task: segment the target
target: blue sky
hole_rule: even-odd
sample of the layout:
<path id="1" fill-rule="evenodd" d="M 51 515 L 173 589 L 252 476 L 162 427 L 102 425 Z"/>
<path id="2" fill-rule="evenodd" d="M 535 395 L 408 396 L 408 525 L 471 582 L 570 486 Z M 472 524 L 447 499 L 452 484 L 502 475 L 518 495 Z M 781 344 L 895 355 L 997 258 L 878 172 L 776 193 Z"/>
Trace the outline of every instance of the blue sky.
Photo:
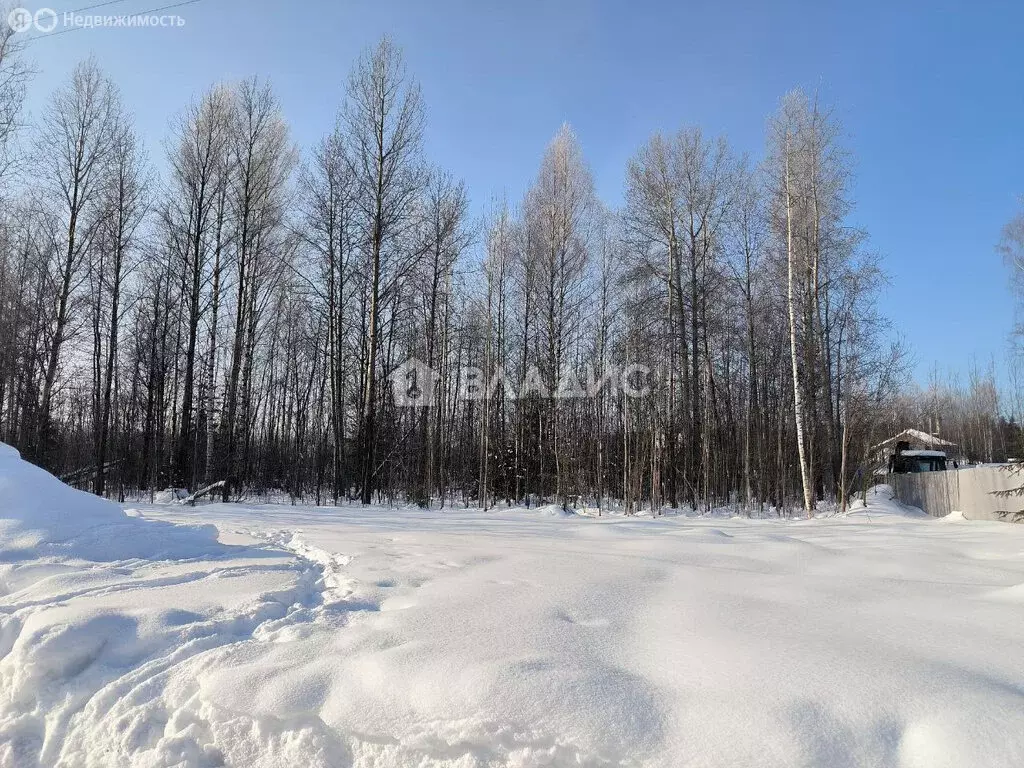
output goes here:
<path id="1" fill-rule="evenodd" d="M 331 127 L 352 61 L 385 33 L 405 49 L 410 68 L 422 84 L 428 108 L 428 151 L 432 160 L 465 179 L 478 211 L 503 194 L 517 201 L 537 168 L 541 151 L 562 122 L 571 122 L 581 141 L 603 199 L 614 206 L 621 201 L 626 161 L 653 131 L 697 124 L 757 158 L 761 154 L 765 121 L 784 92 L 796 86 L 819 90 L 839 116 L 856 163 L 854 223 L 868 231 L 891 279 L 881 307 L 917 353 L 916 379 L 924 383 L 932 366 L 964 372 L 972 360 L 1002 364 L 1013 313 L 1005 273 L 994 245 L 1024 190 L 1024 2 L 779 1 L 775 2 L 594 2 L 558 0 L 516 2 L 393 0 L 287 3 L 204 0 L 172 11 L 187 20 L 183 29 L 84 29 L 33 42 L 28 49 L 37 69 L 29 107 L 35 112 L 80 58 L 92 53 L 119 84 L 155 159 L 161 156 L 167 122 L 191 97 L 216 81 L 258 74 L 273 81 L 299 144 L 306 148 Z M 170 4 L 176 0 L 125 0 L 87 13 L 132 13 Z M 47 0 L 59 14 L 103 0 Z"/>

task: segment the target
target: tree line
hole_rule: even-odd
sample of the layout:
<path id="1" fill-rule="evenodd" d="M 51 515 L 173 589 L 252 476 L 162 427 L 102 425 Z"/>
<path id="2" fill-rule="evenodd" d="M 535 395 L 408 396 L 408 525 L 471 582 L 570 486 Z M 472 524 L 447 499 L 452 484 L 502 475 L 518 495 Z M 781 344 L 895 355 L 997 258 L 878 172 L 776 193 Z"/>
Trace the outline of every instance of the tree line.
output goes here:
<path id="1" fill-rule="evenodd" d="M 12 34 L 0 39 L 0 436 L 30 459 L 101 495 L 213 486 L 224 500 L 275 493 L 315 502 L 517 503 L 620 504 L 628 511 L 669 506 L 812 509 L 820 500 L 846 498 L 864 473 L 872 444 L 888 436 L 906 373 L 906 356 L 875 307 L 884 275 L 863 231 L 851 225 L 851 163 L 836 117 L 812 94 L 789 92 L 768 121 L 763 158 L 753 160 L 697 128 L 655 134 L 628 162 L 623 206 L 614 211 L 599 199 L 579 140 L 568 125 L 554 135 L 522 200 L 494 202 L 481 220 L 472 218 L 466 185 L 424 156 L 424 99 L 397 46 L 385 39 L 355 62 L 336 121 L 316 146 L 300 152 L 270 84 L 257 78 L 215 85 L 184 108 L 170 124 L 159 176 L 115 85 L 92 58 L 80 63 L 29 130 L 18 130 L 29 75 Z M 423 407 L 407 407 L 393 396 L 392 378 L 410 358 L 422 362 L 433 387 Z M 632 367 L 643 394 L 605 385 L 578 397 L 549 396 L 570 380 Z M 484 384 L 468 394 L 466 370 L 473 369 Z"/>

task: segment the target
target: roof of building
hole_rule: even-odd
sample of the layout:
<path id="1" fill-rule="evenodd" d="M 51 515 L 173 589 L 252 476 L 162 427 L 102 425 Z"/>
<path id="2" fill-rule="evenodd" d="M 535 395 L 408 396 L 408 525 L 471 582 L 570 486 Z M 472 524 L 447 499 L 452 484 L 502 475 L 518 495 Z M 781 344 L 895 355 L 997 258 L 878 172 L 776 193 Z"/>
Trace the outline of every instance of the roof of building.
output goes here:
<path id="1" fill-rule="evenodd" d="M 930 458 L 946 458 L 946 452 L 931 450 L 906 450 L 899 454 L 905 457 Z"/>
<path id="2" fill-rule="evenodd" d="M 956 444 L 925 432 L 911 428 L 905 430 L 894 436 L 874 446 L 871 450 L 877 450 L 902 441 L 911 442 L 916 442 L 934 448 L 956 446 Z"/>

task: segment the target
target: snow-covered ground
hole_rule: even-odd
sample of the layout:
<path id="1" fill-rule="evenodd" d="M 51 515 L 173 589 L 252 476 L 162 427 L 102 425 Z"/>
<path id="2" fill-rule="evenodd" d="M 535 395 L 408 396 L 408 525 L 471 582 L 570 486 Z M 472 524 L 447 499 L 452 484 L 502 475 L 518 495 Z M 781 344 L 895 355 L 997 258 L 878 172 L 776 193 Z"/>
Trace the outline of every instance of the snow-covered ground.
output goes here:
<path id="1" fill-rule="evenodd" d="M 1024 766 L 1024 526 L 922 518 L 878 495 L 847 516 L 807 521 L 559 516 L 540 511 L 434 511 L 227 505 L 142 507 L 132 512 L 65 488 L 0 444 L 0 766 L 282 766 L 767 766 Z"/>

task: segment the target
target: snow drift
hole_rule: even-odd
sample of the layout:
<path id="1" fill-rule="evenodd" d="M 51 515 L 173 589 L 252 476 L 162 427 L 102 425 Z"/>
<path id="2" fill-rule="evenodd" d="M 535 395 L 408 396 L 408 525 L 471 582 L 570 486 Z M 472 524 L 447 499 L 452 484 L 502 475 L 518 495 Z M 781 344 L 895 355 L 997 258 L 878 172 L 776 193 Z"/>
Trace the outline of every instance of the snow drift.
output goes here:
<path id="1" fill-rule="evenodd" d="M 919 518 L 874 496 L 848 516 L 809 520 L 588 518 L 514 510 L 492 512 L 262 506 L 144 507 L 141 518 L 125 516 L 118 507 L 66 488 L 6 450 L 0 464 L 0 767 L 243 766 L 247 768 L 566 766 L 810 766 L 991 767 L 1024 765 L 1024 526 Z M 175 523 L 215 522 L 220 541 L 206 528 Z"/>
<path id="2" fill-rule="evenodd" d="M 142 520 L 128 517 L 120 506 L 90 494 L 66 486 L 44 470 L 22 460 L 15 449 L 0 442 L 0 561 L 30 560 L 47 557 L 81 558 L 86 560 L 105 561 L 132 558 L 160 559 L 194 557 L 219 551 L 215 526 L 177 526 L 163 522 Z"/>

